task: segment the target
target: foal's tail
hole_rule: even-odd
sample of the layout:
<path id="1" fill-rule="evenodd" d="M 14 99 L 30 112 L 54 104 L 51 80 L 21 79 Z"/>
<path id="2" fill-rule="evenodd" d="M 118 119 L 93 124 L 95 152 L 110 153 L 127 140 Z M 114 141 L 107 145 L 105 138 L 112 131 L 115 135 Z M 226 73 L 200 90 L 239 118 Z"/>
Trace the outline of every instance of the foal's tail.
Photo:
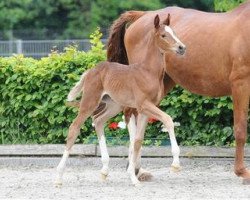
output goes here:
<path id="1" fill-rule="evenodd" d="M 67 97 L 67 101 L 70 102 L 76 99 L 77 95 L 82 91 L 84 82 L 84 78 L 88 72 L 89 71 L 87 71 L 83 73 L 80 79 L 76 84 L 70 91 Z"/>
<path id="2" fill-rule="evenodd" d="M 107 55 L 108 61 L 113 62 L 117 62 L 123 64 L 128 64 L 128 60 L 126 51 L 124 43 L 124 37 L 127 24 L 128 25 L 132 23 L 145 14 L 145 12 L 141 11 L 128 11 L 123 14 L 115 21 L 111 27 L 107 46 Z"/>

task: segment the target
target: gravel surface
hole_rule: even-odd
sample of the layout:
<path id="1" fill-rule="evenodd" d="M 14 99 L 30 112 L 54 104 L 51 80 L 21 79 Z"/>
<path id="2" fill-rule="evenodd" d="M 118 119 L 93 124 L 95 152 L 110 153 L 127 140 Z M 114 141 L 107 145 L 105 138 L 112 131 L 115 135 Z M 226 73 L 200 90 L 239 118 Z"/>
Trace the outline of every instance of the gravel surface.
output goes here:
<path id="1" fill-rule="evenodd" d="M 250 185 L 242 185 L 242 181 L 233 174 L 233 159 L 199 158 L 190 159 L 186 158 L 181 158 L 182 166 L 182 171 L 177 173 L 171 172 L 169 167 L 171 163 L 172 159 L 168 158 L 143 158 L 142 161 L 143 166 L 152 173 L 154 177 L 151 182 L 143 182 L 140 187 L 134 187 L 125 171 L 127 160 L 123 158 L 111 158 L 110 163 L 110 173 L 106 181 L 102 181 L 99 174 L 101 167 L 101 163 L 100 158 L 95 157 L 91 158 L 84 157 L 70 158 L 64 176 L 64 185 L 60 188 L 54 187 L 55 167 L 61 158 L 11 157 L 0 157 L 0 199 L 58 199 L 62 200 L 71 199 L 87 199 L 118 200 L 122 199 L 127 200 L 148 199 L 152 200 L 163 199 L 182 199 L 186 200 L 203 199 L 250 199 Z M 248 159 L 247 163 L 249 166 L 250 162 Z"/>

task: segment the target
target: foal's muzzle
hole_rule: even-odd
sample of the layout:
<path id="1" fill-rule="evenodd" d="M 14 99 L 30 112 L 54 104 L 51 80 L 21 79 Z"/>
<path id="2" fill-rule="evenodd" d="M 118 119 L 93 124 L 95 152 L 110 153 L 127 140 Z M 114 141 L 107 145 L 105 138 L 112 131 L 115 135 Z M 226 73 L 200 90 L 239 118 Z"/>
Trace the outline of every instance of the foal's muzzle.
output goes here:
<path id="1" fill-rule="evenodd" d="M 184 45 L 179 45 L 176 52 L 181 55 L 184 55 L 186 51 L 186 46 Z"/>

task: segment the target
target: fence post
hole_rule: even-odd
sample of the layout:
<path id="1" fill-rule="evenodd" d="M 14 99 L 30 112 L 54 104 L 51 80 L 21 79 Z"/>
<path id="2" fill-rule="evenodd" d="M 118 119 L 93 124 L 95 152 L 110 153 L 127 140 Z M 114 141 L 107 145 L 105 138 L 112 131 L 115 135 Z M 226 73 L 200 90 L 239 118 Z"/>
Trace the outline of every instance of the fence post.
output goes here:
<path id="1" fill-rule="evenodd" d="M 16 40 L 17 50 L 17 54 L 22 54 L 22 40 L 18 39 L 20 40 Z"/>
<path id="2" fill-rule="evenodd" d="M 8 49 L 9 51 L 8 52 L 10 57 L 13 53 L 13 40 L 9 40 L 8 43 Z"/>

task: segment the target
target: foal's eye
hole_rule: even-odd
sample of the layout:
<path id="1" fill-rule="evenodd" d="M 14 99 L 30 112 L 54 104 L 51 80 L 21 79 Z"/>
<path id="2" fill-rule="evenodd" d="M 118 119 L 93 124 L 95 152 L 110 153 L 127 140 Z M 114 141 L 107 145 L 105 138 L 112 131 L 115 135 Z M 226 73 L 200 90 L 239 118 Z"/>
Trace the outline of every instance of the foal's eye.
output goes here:
<path id="1" fill-rule="evenodd" d="M 160 35 L 164 38 L 167 36 L 165 35 Z"/>

